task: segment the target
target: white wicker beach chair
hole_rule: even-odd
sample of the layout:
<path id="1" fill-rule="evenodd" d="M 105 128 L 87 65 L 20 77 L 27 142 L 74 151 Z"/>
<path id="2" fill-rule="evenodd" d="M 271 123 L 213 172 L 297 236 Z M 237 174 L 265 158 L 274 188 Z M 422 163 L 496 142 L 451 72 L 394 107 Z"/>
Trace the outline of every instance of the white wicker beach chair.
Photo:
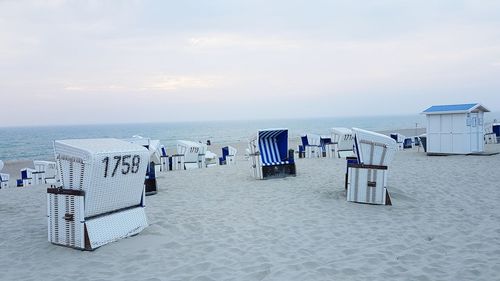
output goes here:
<path id="1" fill-rule="evenodd" d="M 224 146 L 226 147 L 222 147 L 222 157 L 219 158 L 219 164 L 222 165 L 231 165 L 235 164 L 235 159 L 237 151 L 237 149 L 231 146 Z"/>
<path id="2" fill-rule="evenodd" d="M 249 143 L 251 172 L 252 176 L 258 179 L 277 178 L 277 177 L 296 176 L 296 171 L 293 155 L 293 150 L 288 150 L 288 129 L 264 129 L 266 130 L 261 130 L 250 138 Z"/>
<path id="3" fill-rule="evenodd" d="M 354 156 L 354 150 L 353 152 L 354 142 L 354 135 L 351 129 L 340 127 L 332 128 L 332 143 L 326 146 L 327 153 L 327 157 L 332 158 L 343 158 L 350 157 Z"/>
<path id="4" fill-rule="evenodd" d="M 183 162 L 183 166 L 182 169 L 194 169 L 202 167 L 202 164 L 204 164 L 204 157 L 205 151 L 201 144 L 196 142 L 189 141 L 183 140 L 177 140 L 177 153 L 175 156 L 177 162 Z M 179 157 L 183 157 L 183 160 L 181 161 L 178 160 Z M 203 155 L 203 160 L 201 159 L 201 155 Z M 174 162 L 174 160 L 171 161 Z"/>
<path id="5" fill-rule="evenodd" d="M 397 144 L 398 150 L 403 150 L 404 148 L 404 141 L 406 137 L 404 135 L 397 133 L 392 133 L 391 132 L 390 137 L 395 140 Z"/>
<path id="6" fill-rule="evenodd" d="M 52 184 L 56 184 L 57 180 L 56 178 L 57 174 L 57 167 L 56 162 L 51 161 L 47 161 L 35 160 L 33 161 L 35 169 L 35 172 L 33 172 L 34 184 L 46 184 L 44 183 Z"/>
<path id="7" fill-rule="evenodd" d="M 72 140 L 59 140 L 54 142 L 54 148 L 61 187 L 52 187 L 47 189 L 48 233 L 48 240 L 55 244 L 87 250 L 91 250 L 116 240 L 137 234 L 147 226 L 145 208 L 144 176 L 148 167 L 150 153 L 143 146 L 116 139 L 76 139 Z"/>
<path id="8" fill-rule="evenodd" d="M 165 171 L 169 171 L 171 169 L 170 166 L 169 159 L 170 159 L 167 153 L 167 150 L 165 146 L 161 144 L 160 149 L 160 163 L 161 161 L 160 167 L 160 171 L 165 172 Z"/>
<path id="9" fill-rule="evenodd" d="M 319 135 L 311 134 L 306 134 L 301 136 L 301 138 L 302 144 L 298 147 L 299 153 L 299 157 L 303 156 L 306 158 L 317 158 L 322 157 L 322 149 L 320 143 L 321 143 Z"/>
<path id="10" fill-rule="evenodd" d="M 384 135 L 356 128 L 352 128 L 355 135 L 355 148 L 357 159 L 357 163 L 352 163 L 348 164 L 347 190 L 347 200 L 353 202 L 376 204 L 391 205 L 391 201 L 387 188 L 387 184 L 388 166 L 392 160 L 397 150 L 397 146 L 396 141 Z"/>
<path id="11" fill-rule="evenodd" d="M 0 173 L 0 188 L 8 188 L 9 186 L 10 175 L 5 173 Z"/>
<path id="12" fill-rule="evenodd" d="M 0 173 L 0 188 L 8 188 L 9 184 L 10 175 L 5 173 Z M 0 161 L 0 171 L 2 170 L 4 166 L 4 163 L 1 159 Z"/>
<path id="13" fill-rule="evenodd" d="M 36 170 L 31 168 L 24 168 L 20 170 L 21 178 L 17 180 L 17 185 L 25 187 L 30 185 L 35 184 L 35 179 L 33 175 L 35 173 L 36 176 Z"/>

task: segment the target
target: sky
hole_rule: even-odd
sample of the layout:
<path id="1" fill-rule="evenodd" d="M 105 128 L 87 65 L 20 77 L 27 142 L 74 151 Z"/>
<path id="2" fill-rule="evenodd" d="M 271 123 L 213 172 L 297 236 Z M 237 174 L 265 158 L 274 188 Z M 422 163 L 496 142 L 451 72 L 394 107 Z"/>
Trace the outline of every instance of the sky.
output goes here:
<path id="1" fill-rule="evenodd" d="M 150 1 L 54 0 L 0 0 L 0 126 L 46 125 L 264 119 L 275 118 L 299 118 L 417 114 L 431 105 L 480 102 L 492 111 L 500 111 L 500 1 L 462 0 L 423 1 L 359 0 L 273 0 Z"/>

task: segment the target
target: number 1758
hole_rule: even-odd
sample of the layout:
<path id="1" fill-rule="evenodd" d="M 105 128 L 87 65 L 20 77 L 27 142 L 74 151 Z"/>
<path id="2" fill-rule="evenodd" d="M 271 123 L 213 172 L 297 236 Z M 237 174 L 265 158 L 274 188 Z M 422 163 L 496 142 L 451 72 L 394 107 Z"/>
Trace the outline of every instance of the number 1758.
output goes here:
<path id="1" fill-rule="evenodd" d="M 106 156 L 102 161 L 105 165 L 104 176 L 105 178 L 109 176 L 114 177 L 118 171 L 125 175 L 129 173 L 137 173 L 139 169 L 140 160 L 141 160 L 139 155 L 125 155 L 121 156 L 119 155 L 112 158 Z M 110 163 L 114 161 L 114 163 Z M 111 171 L 112 168 L 112 173 Z"/>

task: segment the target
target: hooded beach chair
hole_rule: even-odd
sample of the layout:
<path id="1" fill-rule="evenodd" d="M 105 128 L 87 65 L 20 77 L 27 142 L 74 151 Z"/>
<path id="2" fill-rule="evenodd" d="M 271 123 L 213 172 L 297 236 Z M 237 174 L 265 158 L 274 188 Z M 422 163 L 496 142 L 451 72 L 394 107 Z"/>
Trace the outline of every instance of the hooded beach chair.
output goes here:
<path id="1" fill-rule="evenodd" d="M 299 145 L 299 152 L 302 150 L 304 153 L 305 158 L 318 158 L 322 156 L 322 150 L 320 144 L 320 137 L 319 135 L 311 134 L 301 135 L 302 147 L 302 149 Z"/>
<path id="2" fill-rule="evenodd" d="M 170 170 L 169 160 L 169 156 L 168 156 L 166 147 L 163 145 L 161 145 L 160 148 L 160 171 L 164 172 Z"/>
<path id="3" fill-rule="evenodd" d="M 134 136 L 133 138 L 123 140 L 135 144 L 140 145 L 148 149 L 149 153 L 149 161 L 145 177 L 145 192 L 146 196 L 153 195 L 157 193 L 158 189 L 157 185 L 156 176 L 159 172 L 161 168 L 161 144 L 159 140 L 155 140 L 138 136 Z"/>
<path id="4" fill-rule="evenodd" d="M 226 146 L 222 148 L 222 157 L 219 157 L 219 164 L 222 165 L 231 165 L 235 164 L 235 156 L 237 152 L 237 149 L 231 146 Z"/>
<path id="5" fill-rule="evenodd" d="M 8 188 L 9 184 L 10 175 L 5 173 L 0 173 L 0 188 Z M 0 172 L 3 169 L 4 165 L 3 161 L 1 159 L 0 161 Z"/>
<path id="6" fill-rule="evenodd" d="M 293 150 L 288 150 L 288 129 L 265 129 L 259 131 L 249 139 L 249 142 L 251 173 L 254 178 L 261 179 L 284 177 L 292 175 L 296 176 L 296 170 L 293 155 Z"/>
<path id="7" fill-rule="evenodd" d="M 0 188 L 8 188 L 9 186 L 10 175 L 5 173 L 0 173 Z"/>
<path id="8" fill-rule="evenodd" d="M 150 162 L 150 153 L 145 147 L 125 141 L 116 139 L 74 139 L 70 140 L 57 140 L 53 143 L 58 170 L 59 186 L 47 188 L 47 203 L 48 241 L 55 244 L 86 250 L 93 250 L 108 243 L 140 233 L 148 225 L 145 210 L 145 199 L 144 176 Z"/>
<path id="9" fill-rule="evenodd" d="M 201 163 L 199 163 L 205 159 L 201 160 L 201 154 L 203 154 L 203 159 L 205 153 L 204 148 L 202 148 L 201 144 L 193 141 L 177 140 L 177 155 L 183 157 L 184 167 L 181 169 L 193 169 L 200 168 Z"/>
<path id="10" fill-rule="evenodd" d="M 327 157 L 332 158 L 343 158 L 355 156 L 353 150 L 354 144 L 354 136 L 352 130 L 347 128 L 340 127 L 332 128 L 332 143 L 326 146 L 327 153 Z"/>
<path id="11" fill-rule="evenodd" d="M 396 141 L 398 149 L 400 150 L 404 149 L 404 144 L 405 136 L 401 135 L 403 134 L 396 133 L 392 133 L 391 132 L 390 137 Z"/>
<path id="12" fill-rule="evenodd" d="M 35 160 L 33 162 L 35 168 L 35 172 L 32 173 L 34 184 L 46 184 L 44 183 L 52 184 L 56 184 L 57 180 L 56 181 L 57 169 L 56 162 L 51 161 L 47 161 Z"/>
<path id="13" fill-rule="evenodd" d="M 219 159 L 218 155 L 212 152 L 207 150 L 205 153 L 205 163 L 206 167 L 210 167 L 217 166 L 219 161 Z"/>
<path id="14" fill-rule="evenodd" d="M 320 145 L 322 154 L 321 157 L 327 157 L 327 151 L 330 148 L 329 145 L 330 145 L 334 142 L 332 142 L 332 138 L 328 136 L 321 136 L 320 139 Z M 328 149 L 327 150 L 327 145 L 328 147 Z"/>
<path id="15" fill-rule="evenodd" d="M 24 168 L 20 170 L 21 178 L 17 180 L 17 186 L 20 187 L 22 186 L 23 187 L 29 186 L 33 184 L 35 184 L 35 179 L 33 176 L 34 172 L 36 176 L 36 170 L 31 168 Z"/>
<path id="16" fill-rule="evenodd" d="M 388 166 L 391 162 L 397 150 L 397 146 L 396 141 L 389 137 L 381 134 L 356 128 L 352 129 L 355 136 L 355 150 L 357 159 L 355 163 L 348 164 L 347 191 L 347 201 L 374 204 L 391 205 L 391 202 L 387 187 Z"/>
<path id="17" fill-rule="evenodd" d="M 403 149 L 409 149 L 413 148 L 413 142 L 412 138 L 405 138 L 403 142 Z"/>

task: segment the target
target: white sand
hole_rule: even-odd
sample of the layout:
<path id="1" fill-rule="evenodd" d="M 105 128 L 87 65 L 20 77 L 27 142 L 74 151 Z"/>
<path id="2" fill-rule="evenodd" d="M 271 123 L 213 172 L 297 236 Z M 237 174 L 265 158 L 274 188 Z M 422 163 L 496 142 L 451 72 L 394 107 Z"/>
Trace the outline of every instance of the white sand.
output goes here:
<path id="1" fill-rule="evenodd" d="M 223 166 L 199 170 L 167 172 L 159 176 L 159 194 L 147 198 L 147 210 L 150 226 L 139 235 L 106 245 L 93 252 L 86 252 L 53 245 L 47 242 L 45 186 L 0 190 L 0 280 L 500 280 L 500 155 L 486 157 L 472 156 L 429 157 L 415 151 L 399 151 L 390 169 L 389 184 L 394 206 L 376 206 L 345 202 L 344 179 L 345 161 L 333 159 L 297 159 L 297 177 L 260 181 L 250 178 L 248 164 L 242 157 L 243 145 L 239 143 L 240 155 L 236 166 Z M 500 150 L 499 144 L 488 148 Z"/>

